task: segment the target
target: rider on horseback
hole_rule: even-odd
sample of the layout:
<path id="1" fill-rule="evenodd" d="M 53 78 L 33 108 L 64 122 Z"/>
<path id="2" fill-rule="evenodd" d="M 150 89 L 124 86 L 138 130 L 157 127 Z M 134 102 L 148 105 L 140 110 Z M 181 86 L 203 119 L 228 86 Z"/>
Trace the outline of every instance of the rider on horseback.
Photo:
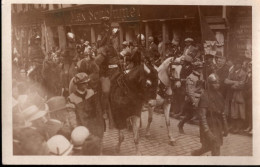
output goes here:
<path id="1" fill-rule="evenodd" d="M 28 71 L 28 76 L 32 76 L 36 81 L 40 81 L 41 71 L 43 63 L 45 56 L 44 52 L 41 46 L 41 39 L 39 35 L 38 34 L 35 38 L 31 39 L 31 45 L 29 49 L 29 54 L 28 52 L 29 57 L 30 69 Z"/>
<path id="2" fill-rule="evenodd" d="M 103 29 L 101 40 L 98 41 L 98 45 L 97 56 L 95 57 L 95 61 L 98 66 L 99 66 L 100 70 L 100 77 L 102 92 L 102 106 L 104 111 L 108 114 L 109 118 L 110 127 L 113 127 L 113 120 L 110 111 L 110 106 L 108 98 L 110 91 L 111 80 L 117 75 L 115 74 L 120 74 L 119 69 L 120 68 L 119 64 L 119 56 L 113 46 L 111 42 L 111 38 L 113 38 L 117 33 L 117 31 L 110 32 L 109 17 L 103 17 L 102 20 L 102 25 L 101 25 Z"/>

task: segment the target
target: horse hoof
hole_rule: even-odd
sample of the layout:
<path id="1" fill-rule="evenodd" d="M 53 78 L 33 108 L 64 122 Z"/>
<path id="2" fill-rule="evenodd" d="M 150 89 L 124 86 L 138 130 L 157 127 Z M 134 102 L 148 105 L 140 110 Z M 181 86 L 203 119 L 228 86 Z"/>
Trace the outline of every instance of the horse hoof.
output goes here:
<path id="1" fill-rule="evenodd" d="M 176 140 L 171 140 L 173 141 L 169 141 L 169 145 L 174 146 L 176 145 Z"/>

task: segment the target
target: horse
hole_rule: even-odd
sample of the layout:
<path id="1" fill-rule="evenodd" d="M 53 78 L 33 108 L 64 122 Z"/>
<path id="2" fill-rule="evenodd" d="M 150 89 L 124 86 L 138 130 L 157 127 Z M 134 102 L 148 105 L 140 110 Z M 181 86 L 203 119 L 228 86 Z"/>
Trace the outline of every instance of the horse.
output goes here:
<path id="1" fill-rule="evenodd" d="M 154 109 L 157 106 L 163 106 L 163 110 L 164 112 L 167 130 L 169 139 L 169 144 L 173 146 L 176 142 L 176 141 L 173 136 L 170 126 L 170 116 L 171 100 L 173 93 L 174 89 L 177 89 L 181 87 L 180 74 L 182 69 L 181 60 L 177 58 L 175 60 L 174 57 L 170 57 L 165 60 L 164 61 L 158 68 L 158 77 L 159 81 L 158 90 L 155 102 L 151 103 L 151 100 L 148 104 L 148 123 L 146 127 L 146 137 L 150 137 L 150 126 L 152 122 L 152 118 Z"/>
<path id="2" fill-rule="evenodd" d="M 119 139 L 115 149 L 116 149 L 116 152 L 120 152 L 120 147 L 124 139 L 124 135 L 122 130 L 127 128 L 127 119 L 129 118 L 131 119 L 134 137 L 134 141 L 137 155 L 141 155 L 139 148 L 139 132 L 142 109 L 143 103 L 149 99 L 156 94 L 158 83 L 158 78 L 157 71 L 150 64 L 142 63 L 135 63 L 135 66 L 127 71 L 116 76 L 111 82 L 111 88 L 109 97 L 111 108 L 111 112 L 115 125 L 115 127 L 118 131 L 119 136 L 118 139 Z M 141 58 L 141 52 L 137 50 L 134 54 L 133 59 L 137 57 Z"/>

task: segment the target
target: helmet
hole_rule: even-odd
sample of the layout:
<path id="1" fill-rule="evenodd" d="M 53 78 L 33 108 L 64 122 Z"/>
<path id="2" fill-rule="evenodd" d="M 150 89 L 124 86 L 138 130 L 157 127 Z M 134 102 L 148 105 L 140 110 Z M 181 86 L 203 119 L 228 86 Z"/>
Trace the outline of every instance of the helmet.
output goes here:
<path id="1" fill-rule="evenodd" d="M 112 35 L 114 35 L 118 33 L 119 31 L 119 29 L 117 28 L 113 28 L 112 31 Z"/>
<path id="2" fill-rule="evenodd" d="M 73 82 L 76 84 L 88 83 L 90 80 L 89 76 L 85 73 L 84 72 L 76 74 L 76 76 L 74 78 Z"/>
<path id="3" fill-rule="evenodd" d="M 71 136 L 71 140 L 73 145 L 75 146 L 79 146 L 83 145 L 83 144 L 87 138 L 88 138 L 90 134 L 88 129 L 84 126 L 79 126 L 77 127 L 72 131 Z"/>
<path id="4" fill-rule="evenodd" d="M 138 34 L 137 37 L 138 41 L 141 37 L 141 40 L 145 40 L 145 36 L 142 34 Z"/>
<path id="5" fill-rule="evenodd" d="M 67 38 L 71 40 L 74 40 L 75 39 L 75 35 L 73 33 L 69 32 L 67 34 Z"/>
<path id="6" fill-rule="evenodd" d="M 217 75 L 213 73 L 212 74 L 211 73 L 207 79 L 208 83 L 212 84 L 217 83 L 218 83 L 219 79 Z"/>
<path id="7" fill-rule="evenodd" d="M 40 37 L 38 34 L 35 38 L 36 40 L 41 38 Z"/>
<path id="8" fill-rule="evenodd" d="M 52 154 L 57 155 L 63 156 L 68 155 L 71 151 L 73 147 L 73 146 L 64 136 L 60 135 L 56 135 L 52 137 L 47 141 L 47 145 L 49 149 Z"/>

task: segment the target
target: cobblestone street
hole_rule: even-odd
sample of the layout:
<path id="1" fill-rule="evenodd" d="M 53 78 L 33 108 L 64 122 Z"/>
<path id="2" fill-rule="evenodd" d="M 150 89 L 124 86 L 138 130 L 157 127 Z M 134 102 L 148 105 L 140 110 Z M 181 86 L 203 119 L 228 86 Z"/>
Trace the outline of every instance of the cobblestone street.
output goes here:
<path id="1" fill-rule="evenodd" d="M 170 155 L 181 156 L 190 156 L 190 151 L 197 149 L 201 147 L 199 136 L 199 126 L 190 124 L 185 124 L 184 128 L 185 134 L 179 134 L 177 126 L 179 120 L 171 118 L 171 125 L 175 138 L 176 136 L 177 141 L 176 145 L 172 146 L 168 144 L 168 140 L 167 131 L 165 123 L 165 119 L 163 114 L 154 113 L 153 117 L 153 121 L 151 125 L 151 136 L 148 138 L 145 137 L 145 129 L 147 122 L 148 112 L 146 111 L 142 113 L 142 126 L 140 130 L 140 150 L 143 156 L 166 156 Z M 106 155 L 116 155 L 118 156 L 135 155 L 135 147 L 133 139 L 133 133 L 128 130 L 124 130 L 125 139 L 121 146 L 121 153 L 115 153 L 115 147 L 117 143 L 118 139 L 118 134 L 117 130 L 113 129 L 107 129 L 104 136 L 103 147 L 104 145 L 103 154 Z M 221 156 L 252 156 L 252 137 L 248 136 L 229 134 L 228 137 L 224 138 L 224 143 L 221 149 Z M 206 156 L 210 155 L 210 152 L 203 154 Z"/>

